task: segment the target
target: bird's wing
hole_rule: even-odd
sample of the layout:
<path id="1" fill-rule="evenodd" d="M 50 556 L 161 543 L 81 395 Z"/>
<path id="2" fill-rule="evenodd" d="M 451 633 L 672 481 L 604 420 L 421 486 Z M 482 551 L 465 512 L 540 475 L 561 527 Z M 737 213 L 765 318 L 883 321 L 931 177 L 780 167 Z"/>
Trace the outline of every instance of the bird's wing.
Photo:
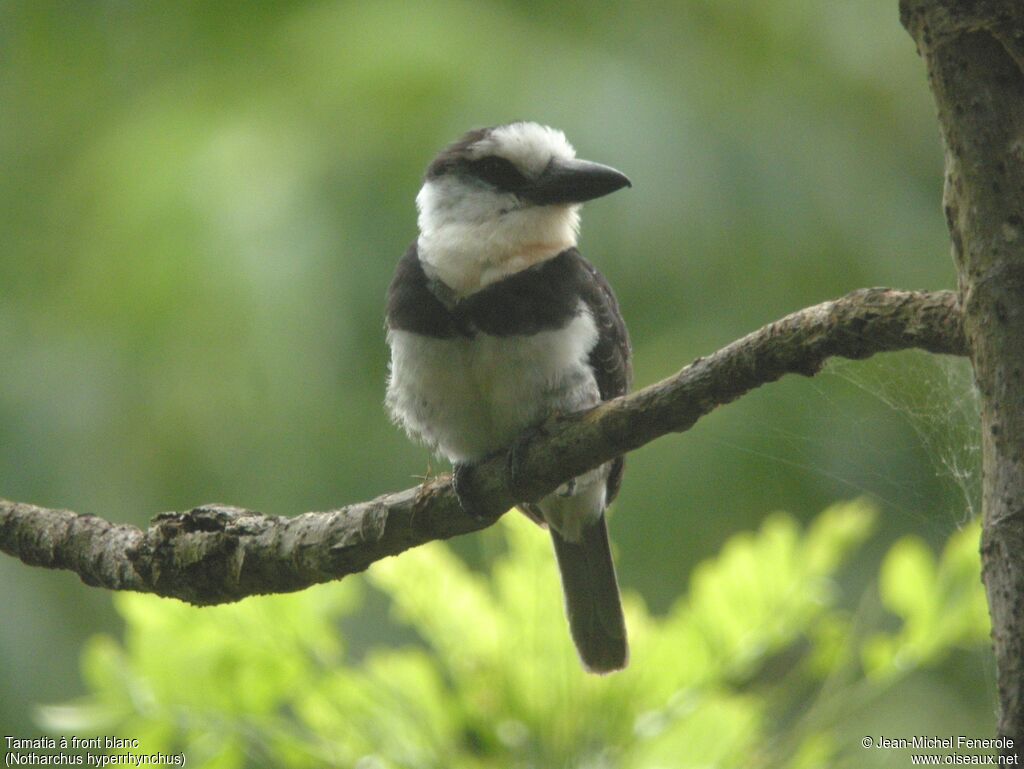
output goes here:
<path id="1" fill-rule="evenodd" d="M 589 362 L 595 374 L 602 400 L 607 400 L 627 393 L 632 383 L 632 350 L 629 336 L 614 293 L 604 276 L 589 262 L 577 252 L 575 255 L 581 269 L 587 275 L 583 283 L 583 298 L 594 319 L 599 335 L 598 340 L 589 357 Z"/>
<path id="2" fill-rule="evenodd" d="M 574 248 L 572 254 L 577 264 L 577 269 L 582 276 L 582 297 L 593 317 L 599 333 L 598 340 L 589 356 L 589 363 L 594 373 L 602 400 L 608 400 L 628 393 L 632 383 L 632 350 L 629 336 L 614 293 L 604 276 Z M 612 502 L 621 487 L 624 459 L 620 457 L 613 461 L 607 483 L 607 503 Z"/>

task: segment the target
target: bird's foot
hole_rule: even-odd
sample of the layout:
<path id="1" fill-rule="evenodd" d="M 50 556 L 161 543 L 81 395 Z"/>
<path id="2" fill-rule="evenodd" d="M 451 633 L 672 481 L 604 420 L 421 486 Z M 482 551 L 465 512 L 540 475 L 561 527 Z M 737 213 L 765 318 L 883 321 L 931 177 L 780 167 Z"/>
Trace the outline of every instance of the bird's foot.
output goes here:
<path id="1" fill-rule="evenodd" d="M 483 521 L 491 520 L 497 517 L 486 512 L 486 507 L 479 495 L 475 492 L 472 477 L 478 465 L 469 463 L 457 463 L 453 465 L 452 480 L 452 485 L 460 505 L 465 513 L 476 520 Z"/>
<path id="2" fill-rule="evenodd" d="M 508 449 L 506 456 L 506 482 L 515 500 L 522 500 L 526 498 L 525 485 L 525 475 L 523 471 L 523 460 L 530 443 L 536 439 L 546 436 L 547 432 L 542 424 L 528 428 L 520 433 Z"/>
<path id="3" fill-rule="evenodd" d="M 574 477 L 554 491 L 556 495 L 567 498 L 574 496 L 576 491 L 577 481 Z"/>

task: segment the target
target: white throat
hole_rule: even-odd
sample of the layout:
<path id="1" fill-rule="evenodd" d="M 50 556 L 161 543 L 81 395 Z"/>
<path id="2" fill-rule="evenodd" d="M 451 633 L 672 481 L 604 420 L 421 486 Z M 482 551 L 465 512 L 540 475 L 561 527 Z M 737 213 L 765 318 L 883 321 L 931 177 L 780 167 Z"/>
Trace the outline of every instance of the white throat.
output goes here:
<path id="1" fill-rule="evenodd" d="M 417 196 L 419 234 L 417 245 L 419 258 L 430 276 L 443 282 L 459 296 L 467 296 L 495 282 L 553 257 L 577 243 L 580 205 L 523 206 L 516 196 L 479 188 L 468 188 L 459 179 L 441 178 L 426 182 Z"/>

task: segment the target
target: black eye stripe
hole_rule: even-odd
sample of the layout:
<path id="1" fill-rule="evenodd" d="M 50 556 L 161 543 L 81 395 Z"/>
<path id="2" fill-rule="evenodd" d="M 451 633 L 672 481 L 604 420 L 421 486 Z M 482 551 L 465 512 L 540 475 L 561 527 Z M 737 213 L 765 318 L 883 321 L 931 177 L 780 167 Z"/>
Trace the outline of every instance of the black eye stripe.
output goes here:
<path id="1" fill-rule="evenodd" d="M 468 163 L 468 169 L 470 174 L 486 182 L 499 189 L 513 192 L 524 187 L 529 181 L 511 162 L 503 158 L 495 156 L 489 156 Z"/>

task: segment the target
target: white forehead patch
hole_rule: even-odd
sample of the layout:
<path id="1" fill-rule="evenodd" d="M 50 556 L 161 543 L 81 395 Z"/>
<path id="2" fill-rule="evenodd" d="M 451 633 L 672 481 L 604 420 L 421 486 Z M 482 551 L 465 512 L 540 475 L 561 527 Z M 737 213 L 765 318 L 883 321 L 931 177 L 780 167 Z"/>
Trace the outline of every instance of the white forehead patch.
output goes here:
<path id="1" fill-rule="evenodd" d="M 533 175 L 539 175 L 553 158 L 568 160 L 575 157 L 575 151 L 562 131 L 532 122 L 519 122 L 496 127 L 484 138 L 469 147 L 469 155 L 474 158 L 496 155 L 507 159 L 524 172 Z"/>

